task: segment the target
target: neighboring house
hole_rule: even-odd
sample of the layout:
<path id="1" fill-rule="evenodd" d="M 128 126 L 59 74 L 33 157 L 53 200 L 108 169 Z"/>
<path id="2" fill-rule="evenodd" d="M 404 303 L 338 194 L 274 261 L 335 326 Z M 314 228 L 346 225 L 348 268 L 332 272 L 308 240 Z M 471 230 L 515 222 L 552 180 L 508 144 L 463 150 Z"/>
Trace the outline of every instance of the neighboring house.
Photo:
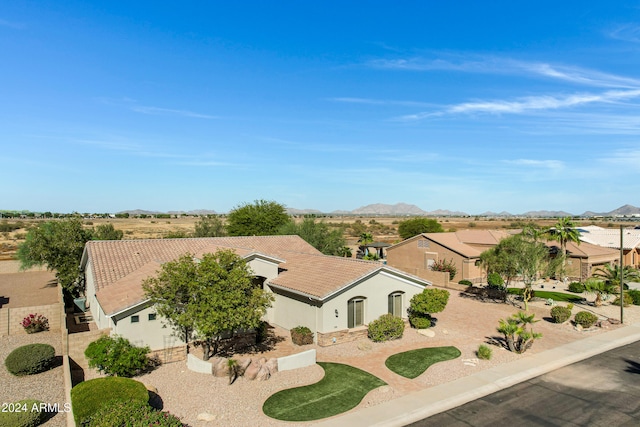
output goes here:
<path id="1" fill-rule="evenodd" d="M 390 312 L 406 319 L 409 302 L 412 296 L 422 291 L 430 282 L 379 263 L 324 255 L 297 236 L 240 237 L 102 241 L 91 241 L 86 244 L 81 264 L 85 277 L 85 293 L 88 307 L 99 329 L 110 329 L 112 334 L 122 335 L 137 344 L 149 345 L 153 351 L 184 345 L 156 314 L 154 308 L 145 296 L 141 284 L 145 279 L 156 274 L 164 263 L 173 260 L 186 253 L 193 254 L 196 258 L 223 248 L 232 250 L 245 259 L 255 275 L 256 285 L 273 294 L 275 299 L 266 316 L 267 322 L 289 329 L 298 326 L 308 326 L 315 334 L 316 341 L 320 346 L 349 341 L 366 334 L 366 325 L 383 314 Z"/>
<path id="2" fill-rule="evenodd" d="M 430 269 L 435 262 L 441 260 L 452 261 L 457 268 L 457 272 L 452 281 L 468 280 L 474 283 L 482 283 L 486 281 L 486 272 L 480 265 L 480 254 L 498 244 L 503 239 L 521 231 L 519 230 L 504 231 L 486 230 L 467 230 L 458 232 L 442 233 L 423 233 L 403 241 L 387 249 L 387 263 L 391 266 L 429 280 L 436 285 L 443 286 L 448 286 L 448 277 Z M 596 268 L 608 263 L 616 263 L 616 250 L 601 247 L 584 242 L 579 245 L 569 242 L 567 246 L 568 255 L 567 260 L 567 276 L 572 279 L 584 280 L 590 276 Z M 552 255 L 559 250 L 559 242 L 546 242 Z"/>
<path id="3" fill-rule="evenodd" d="M 479 265 L 480 254 L 498 244 L 500 240 L 512 234 L 503 231 L 481 230 L 465 230 L 465 231 L 441 233 L 424 233 L 420 234 L 387 248 L 387 261 L 389 265 L 427 279 L 438 285 L 447 285 L 449 275 L 431 271 L 431 267 L 435 262 L 443 260 L 452 261 L 458 270 L 452 281 L 468 280 L 474 283 L 483 282 L 485 273 Z"/>
<path id="4" fill-rule="evenodd" d="M 620 240 L 621 238 L 619 229 L 613 229 L 605 228 L 593 226 L 578 227 L 577 229 L 580 233 L 580 240 L 598 246 L 620 250 Z M 624 228 L 622 237 L 624 265 L 632 266 L 635 268 L 640 268 L 640 229 L 630 228 Z"/>

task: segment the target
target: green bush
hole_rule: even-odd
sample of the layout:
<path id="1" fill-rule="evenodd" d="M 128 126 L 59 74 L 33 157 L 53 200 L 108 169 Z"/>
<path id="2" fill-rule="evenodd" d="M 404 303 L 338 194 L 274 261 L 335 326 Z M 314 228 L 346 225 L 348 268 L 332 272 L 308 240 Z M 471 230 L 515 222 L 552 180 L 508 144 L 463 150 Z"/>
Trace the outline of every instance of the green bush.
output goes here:
<path id="1" fill-rule="evenodd" d="M 41 401 L 31 399 L 27 399 L 12 403 L 3 404 L 2 412 L 0 412 L 0 426 L 7 427 L 34 427 L 38 426 L 44 422 L 47 414 L 41 410 Z"/>
<path id="2" fill-rule="evenodd" d="M 450 294 L 448 290 L 435 288 L 425 288 L 422 293 L 414 295 L 411 299 L 410 303 L 409 314 L 423 317 L 427 317 L 434 313 L 440 312 L 444 310 L 447 304 Z"/>
<path id="3" fill-rule="evenodd" d="M 575 314 L 574 320 L 576 324 L 580 325 L 584 328 L 590 328 L 595 324 L 598 319 L 596 315 L 590 312 L 582 311 Z"/>
<path id="4" fill-rule="evenodd" d="M 585 291 L 585 285 L 579 282 L 572 282 L 568 285 L 568 289 L 570 292 L 577 293 L 581 293 Z"/>
<path id="5" fill-rule="evenodd" d="M 634 304 L 634 302 L 633 298 L 628 292 L 624 292 L 623 295 L 623 306 L 627 307 L 628 306 Z M 615 300 L 612 303 L 612 305 L 618 305 L 619 307 L 620 302 L 620 298 L 618 295 Z"/>
<path id="6" fill-rule="evenodd" d="M 384 314 L 377 319 L 371 322 L 368 327 L 368 337 L 375 342 L 382 342 L 384 341 L 402 338 L 405 326 L 404 321 L 399 317 L 394 316 L 391 314 Z"/>
<path id="7" fill-rule="evenodd" d="M 291 329 L 290 333 L 291 333 L 292 342 L 297 345 L 305 345 L 313 343 L 313 333 L 308 327 L 302 326 L 298 326 Z"/>
<path id="8" fill-rule="evenodd" d="M 131 377 L 141 373 L 151 367 L 151 362 L 147 355 L 150 351 L 149 347 L 137 347 L 133 345 L 125 338 L 117 336 L 113 337 L 107 336 L 103 336 L 90 344 L 85 351 L 85 355 L 89 363 L 89 367 L 94 368 L 109 375 L 114 375 L 122 377 Z"/>
<path id="9" fill-rule="evenodd" d="M 468 286 L 473 286 L 473 283 L 471 281 L 464 279 L 457 282 L 461 285 Z"/>
<path id="10" fill-rule="evenodd" d="M 489 273 L 487 280 L 487 282 L 488 286 L 493 287 L 497 287 L 504 288 L 504 281 L 501 275 L 497 273 L 493 272 L 494 273 Z"/>
<path id="11" fill-rule="evenodd" d="M 556 306 L 551 309 L 550 313 L 555 323 L 563 323 L 569 319 L 571 315 L 571 311 L 569 308 L 561 306 Z"/>
<path id="12" fill-rule="evenodd" d="M 640 290 L 630 290 L 626 293 L 630 296 L 631 296 L 633 303 L 633 305 L 640 305 Z"/>
<path id="13" fill-rule="evenodd" d="M 104 377 L 82 382 L 71 389 L 71 398 L 75 423 L 79 426 L 86 422 L 106 405 L 111 405 L 113 401 L 137 402 L 141 404 L 147 404 L 150 397 L 144 384 L 132 379 L 120 377 Z"/>
<path id="14" fill-rule="evenodd" d="M 86 427 L 102 427 L 125 426 L 143 426 L 166 427 L 180 427 L 184 425 L 179 418 L 167 412 L 157 411 L 145 403 L 134 401 L 111 401 L 106 404 L 91 417 Z"/>
<path id="15" fill-rule="evenodd" d="M 457 272 L 457 268 L 453 260 L 448 261 L 444 259 L 440 260 L 436 260 L 431 266 L 431 271 L 448 272 L 449 274 L 449 280 L 453 280 Z"/>
<path id="16" fill-rule="evenodd" d="M 426 329 L 430 327 L 431 327 L 431 317 L 429 316 L 409 315 L 409 321 L 412 327 L 416 328 L 417 329 Z"/>
<path id="17" fill-rule="evenodd" d="M 490 360 L 492 356 L 492 349 L 487 346 L 483 344 L 481 344 L 478 349 L 476 353 L 478 358 L 481 359 L 486 360 Z"/>
<path id="18" fill-rule="evenodd" d="M 13 374 L 18 376 L 36 374 L 49 369 L 53 364 L 55 357 L 55 350 L 50 344 L 30 344 L 17 348 L 10 353 L 5 360 L 5 365 L 8 371 Z"/>

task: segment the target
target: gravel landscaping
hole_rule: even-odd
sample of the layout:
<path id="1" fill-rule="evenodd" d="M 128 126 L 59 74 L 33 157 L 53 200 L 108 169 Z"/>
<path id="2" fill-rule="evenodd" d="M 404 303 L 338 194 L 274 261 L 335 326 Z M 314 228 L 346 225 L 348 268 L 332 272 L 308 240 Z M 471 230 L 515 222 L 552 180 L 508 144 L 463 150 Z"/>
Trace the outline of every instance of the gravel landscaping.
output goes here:
<path id="1" fill-rule="evenodd" d="M 0 403 L 7 403 L 29 398 L 38 400 L 44 403 L 53 404 L 58 404 L 62 410 L 65 403 L 63 370 L 61 362 L 51 370 L 37 374 L 18 377 L 9 373 L 4 365 L 4 360 L 14 349 L 28 344 L 39 343 L 50 344 L 55 348 L 57 357 L 62 354 L 61 335 L 59 331 L 43 332 L 26 335 L 16 335 L 0 337 L 0 360 L 2 360 L 2 367 L 0 371 Z M 66 426 L 66 413 L 58 413 L 42 425 L 51 427 Z"/>

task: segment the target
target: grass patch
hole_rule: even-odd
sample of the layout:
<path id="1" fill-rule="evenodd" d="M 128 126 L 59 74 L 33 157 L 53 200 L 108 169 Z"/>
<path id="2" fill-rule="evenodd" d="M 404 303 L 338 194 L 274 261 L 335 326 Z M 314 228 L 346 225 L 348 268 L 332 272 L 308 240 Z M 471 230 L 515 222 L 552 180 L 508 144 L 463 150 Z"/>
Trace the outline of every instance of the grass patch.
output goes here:
<path id="1" fill-rule="evenodd" d="M 551 299 L 555 301 L 575 303 L 580 303 L 583 299 L 582 297 L 570 294 L 558 292 L 548 291 L 535 290 L 533 295 L 537 298 L 547 299 Z M 522 295 L 522 288 L 508 288 L 508 293 L 516 295 Z"/>
<path id="2" fill-rule="evenodd" d="M 456 347 L 450 346 L 445 347 L 425 348 L 408 351 L 390 356 L 384 363 L 389 369 L 397 374 L 410 379 L 416 378 L 428 369 L 432 365 L 439 362 L 455 359 L 462 354 Z"/>
<path id="3" fill-rule="evenodd" d="M 263 406 L 263 411 L 267 416 L 284 421 L 310 421 L 330 417 L 347 411 L 357 406 L 368 392 L 387 383 L 374 376 L 357 368 L 348 365 L 335 363 L 317 362 L 325 370 L 325 376 L 317 383 L 301 387 L 283 390 L 274 394 L 267 399 Z"/>

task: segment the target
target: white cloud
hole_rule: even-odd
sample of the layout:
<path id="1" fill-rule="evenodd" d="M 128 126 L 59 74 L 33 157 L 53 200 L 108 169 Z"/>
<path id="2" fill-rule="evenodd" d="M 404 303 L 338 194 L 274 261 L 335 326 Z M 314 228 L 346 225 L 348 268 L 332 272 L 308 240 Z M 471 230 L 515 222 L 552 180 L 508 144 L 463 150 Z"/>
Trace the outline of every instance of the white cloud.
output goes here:
<path id="1" fill-rule="evenodd" d="M 621 25 L 616 28 L 608 33 L 609 37 L 619 40 L 625 41 L 633 43 L 640 43 L 640 26 L 634 23 L 635 24 L 627 24 Z"/>
<path id="2" fill-rule="evenodd" d="M 170 109 L 157 107 L 145 106 L 139 106 L 130 106 L 129 109 L 135 112 L 152 115 L 172 115 L 188 117 L 194 118 L 211 119 L 218 119 L 221 117 L 212 115 L 199 113 L 187 110 Z"/>
<path id="3" fill-rule="evenodd" d="M 544 169 L 556 171 L 562 170 L 565 166 L 564 162 L 557 160 L 545 160 L 523 159 L 517 159 L 515 160 L 505 160 L 504 163 L 505 163 L 517 166 L 527 167 L 539 169 Z"/>

